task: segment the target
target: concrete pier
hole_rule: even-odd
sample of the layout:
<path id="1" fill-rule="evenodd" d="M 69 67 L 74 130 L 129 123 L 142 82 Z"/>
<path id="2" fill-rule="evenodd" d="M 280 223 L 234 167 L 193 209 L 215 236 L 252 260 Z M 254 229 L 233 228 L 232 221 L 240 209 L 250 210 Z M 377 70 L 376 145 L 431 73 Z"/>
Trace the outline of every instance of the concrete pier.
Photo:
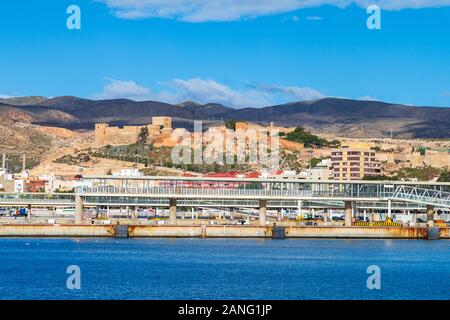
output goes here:
<path id="1" fill-rule="evenodd" d="M 352 224 L 353 209 L 353 205 L 351 201 L 345 201 L 345 226 L 351 226 Z"/>
<path id="2" fill-rule="evenodd" d="M 267 204 L 267 200 L 259 200 L 259 225 L 262 226 L 266 226 L 266 222 Z"/>
<path id="3" fill-rule="evenodd" d="M 82 224 L 83 220 L 83 209 L 84 211 L 83 204 L 83 200 L 81 196 L 80 195 L 76 195 L 75 198 L 75 223 L 78 224 Z"/>
<path id="4" fill-rule="evenodd" d="M 176 225 L 176 221 L 177 217 L 176 218 L 177 212 L 177 199 L 173 198 L 172 197 L 169 201 L 169 224 L 172 225 Z"/>
<path id="5" fill-rule="evenodd" d="M 434 206 L 431 205 L 427 205 L 426 214 L 427 212 L 427 223 L 429 227 L 433 227 L 434 225 Z"/>

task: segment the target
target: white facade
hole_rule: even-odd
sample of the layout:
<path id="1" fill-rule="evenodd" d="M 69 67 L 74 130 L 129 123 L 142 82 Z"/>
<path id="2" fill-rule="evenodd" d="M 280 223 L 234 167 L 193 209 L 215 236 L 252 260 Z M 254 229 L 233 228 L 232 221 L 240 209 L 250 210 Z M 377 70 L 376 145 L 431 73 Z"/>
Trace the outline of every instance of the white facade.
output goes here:
<path id="1" fill-rule="evenodd" d="M 331 159 L 330 158 L 321 160 L 317 166 L 311 169 L 311 179 L 314 180 L 331 180 L 333 176 L 332 165 Z"/>
<path id="2" fill-rule="evenodd" d="M 137 169 L 133 168 L 129 168 L 127 169 L 123 169 L 115 171 L 112 172 L 112 175 L 115 176 L 133 177 L 137 177 L 144 176 L 142 175 L 144 174 Z"/>
<path id="3" fill-rule="evenodd" d="M 22 180 L 16 179 L 18 180 L 14 180 L 14 192 L 19 193 L 23 193 L 24 191 L 24 180 Z"/>

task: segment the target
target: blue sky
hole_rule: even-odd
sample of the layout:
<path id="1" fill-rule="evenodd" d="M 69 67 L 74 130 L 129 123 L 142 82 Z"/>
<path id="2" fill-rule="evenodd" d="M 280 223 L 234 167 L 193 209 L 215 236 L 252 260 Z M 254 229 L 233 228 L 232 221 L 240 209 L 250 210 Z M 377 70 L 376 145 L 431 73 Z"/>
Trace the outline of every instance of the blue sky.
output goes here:
<path id="1" fill-rule="evenodd" d="M 190 100 L 201 102 L 217 102 L 235 107 L 260 106 L 332 96 L 360 99 L 371 99 L 417 105 L 450 106 L 450 0 L 381 1 L 349 0 L 240 0 L 164 0 L 43 0 L 39 1 L 3 1 L 0 5 L 0 96 L 42 95 L 47 97 L 69 95 L 95 99 L 124 97 L 139 100 L 159 100 L 174 103 Z M 367 17 L 366 8 L 372 2 L 382 7 L 382 30 L 369 30 L 366 26 Z M 67 7 L 74 4 L 81 8 L 81 30 L 70 30 L 66 27 Z"/>

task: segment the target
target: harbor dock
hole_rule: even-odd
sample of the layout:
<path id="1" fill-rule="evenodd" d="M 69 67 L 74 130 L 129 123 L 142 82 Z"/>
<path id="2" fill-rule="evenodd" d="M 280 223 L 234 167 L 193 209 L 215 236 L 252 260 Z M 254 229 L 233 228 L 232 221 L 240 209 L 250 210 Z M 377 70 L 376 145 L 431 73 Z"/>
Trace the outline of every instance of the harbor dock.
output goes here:
<path id="1" fill-rule="evenodd" d="M 271 239 L 276 238 L 280 239 L 289 238 L 323 238 L 388 239 L 450 239 L 450 228 L 410 227 L 377 227 L 355 226 L 348 227 L 344 226 L 290 226 L 286 227 L 274 226 L 206 225 L 182 225 L 178 226 L 170 225 L 106 225 L 46 224 L 5 224 L 0 226 L 0 237 L 118 237 L 122 238 L 161 237 L 208 238 L 266 238 Z"/>

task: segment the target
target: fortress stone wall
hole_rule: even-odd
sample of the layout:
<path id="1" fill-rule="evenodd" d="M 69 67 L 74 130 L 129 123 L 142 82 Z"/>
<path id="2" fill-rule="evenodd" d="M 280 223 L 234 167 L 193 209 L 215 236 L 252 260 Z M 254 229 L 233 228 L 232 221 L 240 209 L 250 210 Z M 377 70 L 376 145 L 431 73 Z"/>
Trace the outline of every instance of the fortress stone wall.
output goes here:
<path id="1" fill-rule="evenodd" d="M 166 137 L 171 135 L 172 131 L 172 117 L 152 117 L 152 123 L 146 126 L 124 126 L 123 128 L 115 127 L 111 127 L 106 123 L 99 123 L 95 125 L 95 141 L 96 145 L 101 146 L 110 144 L 111 145 L 133 144 L 137 142 L 141 128 L 146 127 L 148 128 L 150 140 L 159 140 L 162 136 Z"/>
<path id="2" fill-rule="evenodd" d="M 409 153 L 381 152 L 377 153 L 377 159 L 381 161 L 393 164 L 393 163 L 398 162 L 404 162 L 408 163 L 410 167 L 429 166 L 440 168 L 450 167 L 450 154 L 446 153 L 438 152 L 427 151 L 425 155 L 422 155 L 418 152 Z"/>

